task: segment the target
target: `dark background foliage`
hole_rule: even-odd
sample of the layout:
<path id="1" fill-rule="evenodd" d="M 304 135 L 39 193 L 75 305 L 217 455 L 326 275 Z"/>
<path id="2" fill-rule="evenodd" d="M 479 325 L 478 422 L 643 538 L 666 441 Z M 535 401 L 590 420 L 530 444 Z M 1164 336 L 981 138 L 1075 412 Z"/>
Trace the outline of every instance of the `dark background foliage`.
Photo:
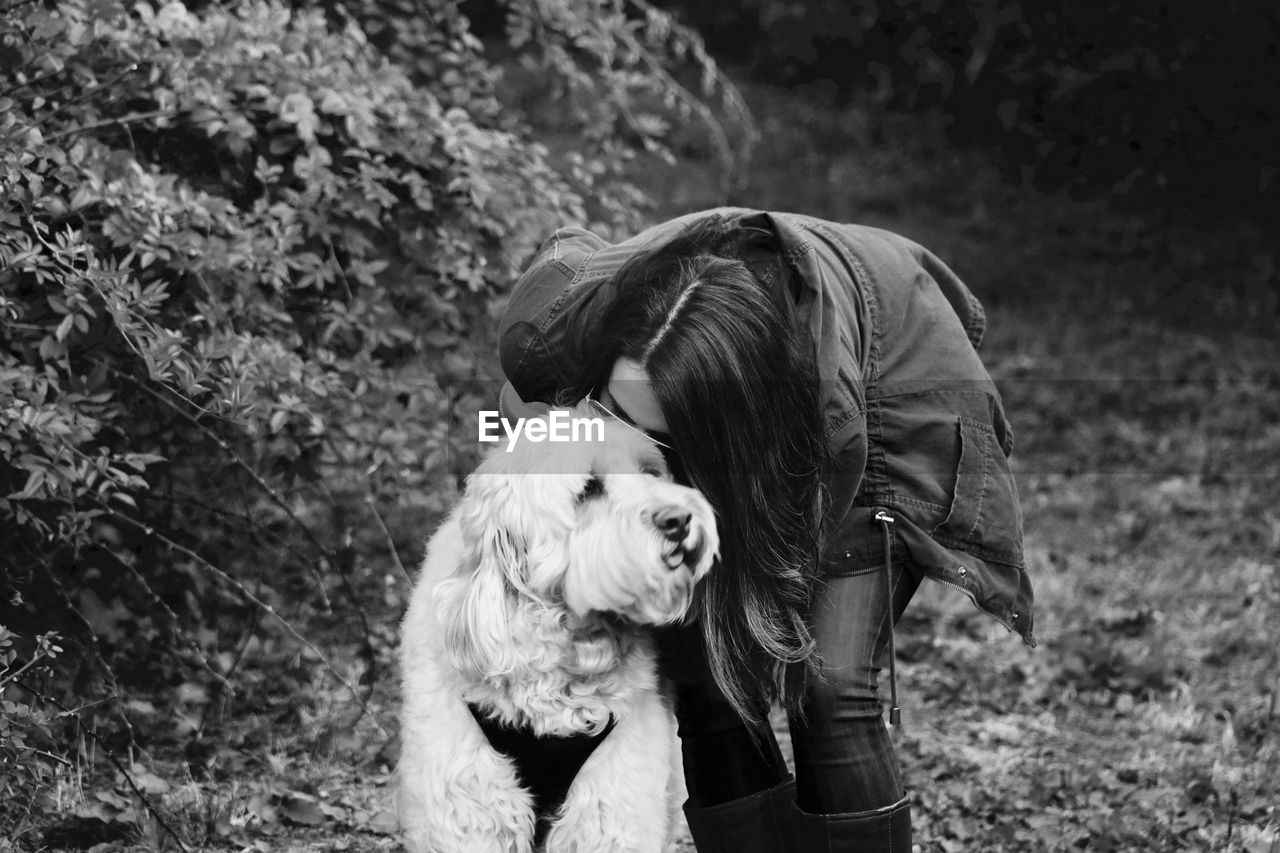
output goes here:
<path id="1" fill-rule="evenodd" d="M 818 83 L 834 99 L 846 101 L 862 92 L 889 109 L 936 111 L 945 117 L 952 142 L 986 149 L 1009 176 L 1032 182 L 1039 189 L 1128 195 L 1137 204 L 1184 204 L 1190 201 L 1275 213 L 1280 185 L 1280 117 L 1272 107 L 1280 96 L 1280 12 L 1269 3 L 1181 3 L 1150 0 L 1065 4 L 1012 0 L 949 3 L 938 0 L 740 0 L 734 3 L 704 3 L 668 0 L 664 4 L 705 33 L 716 55 L 745 65 L 760 79 L 783 84 Z"/>

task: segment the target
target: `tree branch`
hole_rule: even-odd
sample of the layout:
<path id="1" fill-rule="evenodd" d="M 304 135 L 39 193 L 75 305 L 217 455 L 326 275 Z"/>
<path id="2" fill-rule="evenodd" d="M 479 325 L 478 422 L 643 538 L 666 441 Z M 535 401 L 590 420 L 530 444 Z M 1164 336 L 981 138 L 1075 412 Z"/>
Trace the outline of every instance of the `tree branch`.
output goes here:
<path id="1" fill-rule="evenodd" d="M 276 611 L 274 607 L 258 598 L 241 582 L 194 551 L 170 539 L 152 528 L 118 512 L 102 502 L 96 502 L 98 506 L 114 518 L 155 539 L 170 549 L 187 557 L 234 589 L 247 601 L 272 618 L 298 643 L 313 653 L 330 673 L 355 699 L 364 711 L 369 712 L 367 702 L 355 687 L 336 668 L 320 649 L 307 639 L 286 619 Z M 370 715 L 381 734 L 388 735 L 375 718 Z"/>
<path id="2" fill-rule="evenodd" d="M 332 557 L 337 549 L 325 546 L 304 522 L 293 511 L 272 486 L 234 451 L 228 443 L 180 406 L 145 384 L 124 373 L 112 368 L 113 373 L 149 395 L 200 431 L 206 438 L 212 441 L 243 471 L 251 477 L 254 482 L 276 506 L 280 508 L 305 536 L 320 552 L 323 557 Z M 331 610 L 331 602 L 324 584 L 323 576 L 312 559 L 306 561 L 316 579 L 319 593 L 326 609 Z M 347 581 L 348 590 L 357 606 L 353 590 Z"/>
<path id="3" fill-rule="evenodd" d="M 45 137 L 45 142 L 51 142 L 58 139 L 106 127 L 121 126 L 161 117 L 173 117 L 177 114 L 168 110 L 155 110 L 150 112 L 133 113 L 123 116 L 82 125 L 52 134 Z"/>
<path id="4" fill-rule="evenodd" d="M 391 534 L 381 515 L 377 509 L 372 495 L 366 495 L 365 501 L 381 529 L 387 542 L 392 557 L 403 578 L 412 586 L 413 580 L 400 559 Z"/>
<path id="5" fill-rule="evenodd" d="M 159 826 L 175 841 L 184 853 L 190 853 L 190 848 L 183 837 L 172 828 L 147 796 L 136 783 L 131 775 L 104 740 L 91 728 L 79 724 L 79 718 L 72 709 L 19 678 L 20 684 L 42 700 L 48 702 L 76 719 L 78 727 L 87 733 L 102 750 L 110 762 L 125 779 L 130 788 L 140 800 Z"/>

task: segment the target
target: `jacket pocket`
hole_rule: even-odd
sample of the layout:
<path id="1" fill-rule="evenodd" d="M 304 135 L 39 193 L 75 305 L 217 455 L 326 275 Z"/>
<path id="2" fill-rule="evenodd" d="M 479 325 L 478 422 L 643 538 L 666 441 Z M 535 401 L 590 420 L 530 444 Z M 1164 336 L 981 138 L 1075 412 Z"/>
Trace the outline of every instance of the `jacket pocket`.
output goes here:
<path id="1" fill-rule="evenodd" d="M 851 508 L 841 523 L 830 535 L 824 546 L 820 566 L 822 575 L 826 577 L 851 577 L 883 569 L 884 556 L 881 534 L 873 519 L 873 514 L 879 508 L 856 506 Z"/>
<path id="2" fill-rule="evenodd" d="M 960 416 L 957 420 L 960 443 L 954 493 L 948 516 L 930 532 L 937 541 L 987 560 L 992 560 L 1021 567 L 1025 566 L 1022 542 L 1022 513 L 1013 476 L 994 429 L 987 424 Z"/>

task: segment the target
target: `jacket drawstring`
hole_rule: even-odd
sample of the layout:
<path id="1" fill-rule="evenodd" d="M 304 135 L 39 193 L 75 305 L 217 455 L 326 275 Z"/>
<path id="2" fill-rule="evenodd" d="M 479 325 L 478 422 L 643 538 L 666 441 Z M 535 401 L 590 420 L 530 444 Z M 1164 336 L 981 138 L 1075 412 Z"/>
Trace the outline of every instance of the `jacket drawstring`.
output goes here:
<path id="1" fill-rule="evenodd" d="M 893 610 L 893 594 L 891 570 L 891 529 L 896 519 L 886 510 L 878 510 L 873 519 L 881 524 L 884 548 L 884 574 L 886 593 L 886 618 L 888 622 L 888 644 L 890 691 L 891 697 L 889 713 L 889 724 L 897 728 L 900 724 L 900 710 L 897 699 L 896 672 L 896 658 Z"/>

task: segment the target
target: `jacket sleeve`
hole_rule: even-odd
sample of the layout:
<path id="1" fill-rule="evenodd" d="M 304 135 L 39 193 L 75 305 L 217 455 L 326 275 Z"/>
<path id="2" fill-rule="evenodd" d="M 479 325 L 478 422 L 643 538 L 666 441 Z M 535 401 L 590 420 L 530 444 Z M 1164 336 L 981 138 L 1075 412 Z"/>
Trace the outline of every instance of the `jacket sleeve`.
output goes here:
<path id="1" fill-rule="evenodd" d="M 982 305 L 972 292 L 948 266 L 930 251 L 914 241 L 895 233 L 876 229 L 867 229 L 879 234 L 896 249 L 912 259 L 924 273 L 933 279 L 961 321 L 967 336 L 975 350 L 979 349 L 985 332 L 986 316 Z"/>
<path id="2" fill-rule="evenodd" d="M 502 373 L 520 400 L 550 402 L 563 381 L 557 369 L 563 360 L 565 344 L 562 329 L 567 306 L 584 301 L 587 293 L 574 294 L 575 286 L 592 255 L 609 244 L 601 238 L 582 228 L 568 227 L 556 231 L 539 249 L 529 267 L 516 282 L 499 326 L 499 355 Z M 502 397 L 509 397 L 505 389 Z"/>

